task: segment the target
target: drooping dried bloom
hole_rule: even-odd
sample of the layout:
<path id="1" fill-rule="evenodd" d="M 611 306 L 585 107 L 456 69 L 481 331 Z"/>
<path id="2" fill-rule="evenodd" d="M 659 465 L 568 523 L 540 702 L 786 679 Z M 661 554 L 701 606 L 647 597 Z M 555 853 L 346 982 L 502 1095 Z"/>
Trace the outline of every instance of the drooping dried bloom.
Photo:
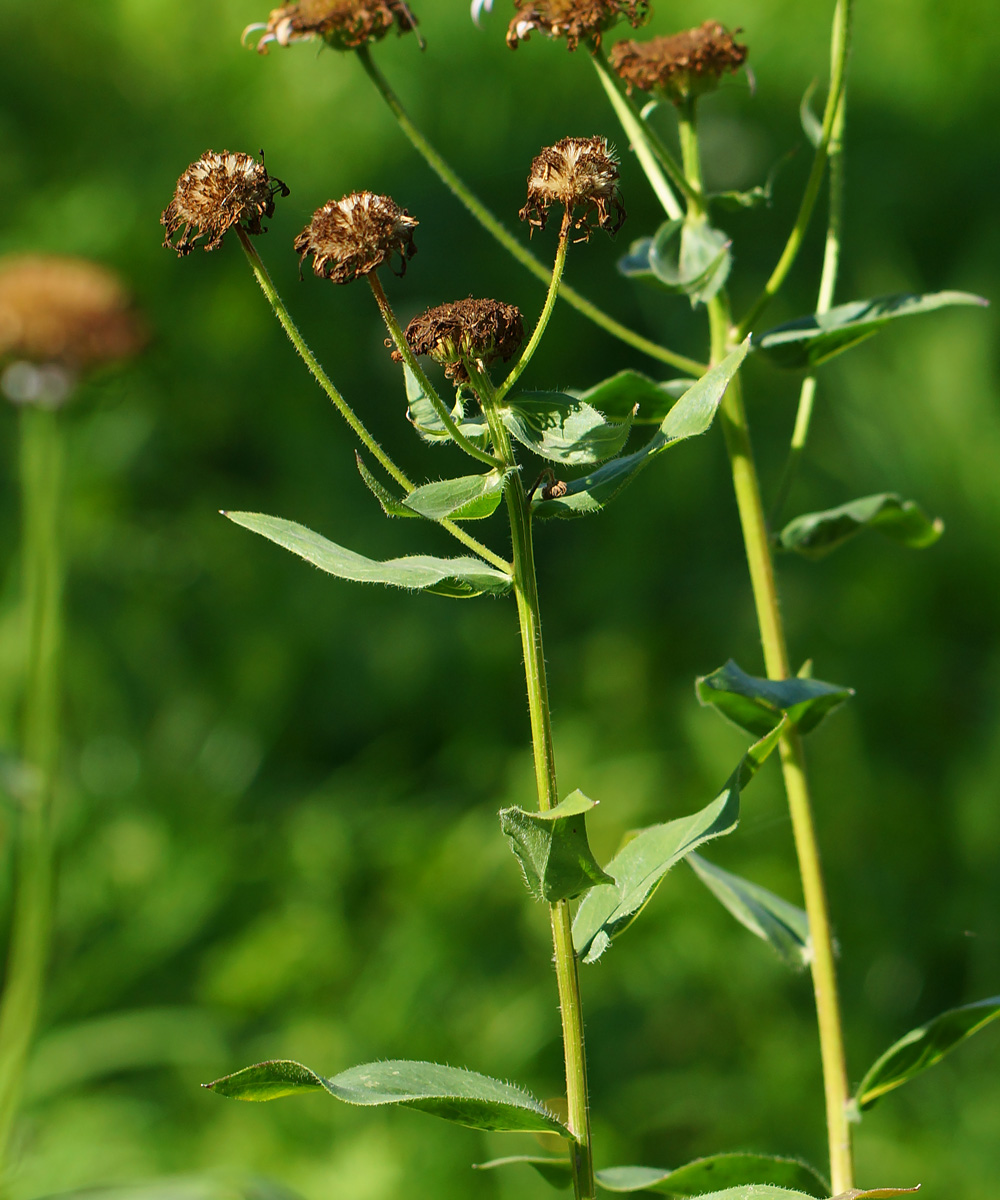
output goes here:
<path id="1" fill-rule="evenodd" d="M 370 273 L 391 260 L 393 254 L 398 252 L 401 262 L 400 276 L 405 274 L 406 263 L 416 252 L 412 234 L 418 223 L 405 209 L 400 209 L 391 198 L 366 191 L 350 194 L 338 201 L 329 201 L 314 213 L 309 225 L 295 238 L 294 247 L 302 261 L 312 253 L 314 274 L 343 284 Z"/>
<path id="2" fill-rule="evenodd" d="M 269 175 L 263 163 L 244 153 L 206 151 L 199 159 L 188 167 L 179 179 L 173 198 L 161 216 L 161 222 L 166 228 L 163 246 L 174 248 L 180 256 L 188 254 L 199 237 L 209 236 L 204 248 L 208 252 L 218 247 L 225 233 L 239 223 L 249 234 L 262 234 L 261 217 L 274 215 L 274 195 L 288 196 L 289 190 L 283 182 Z M 178 230 L 183 230 L 177 243 L 171 240 Z"/>
<path id="3" fill-rule="evenodd" d="M 380 40 L 396 25 L 400 34 L 416 27 L 416 19 L 404 0 L 302 0 L 272 10 L 266 22 L 249 25 L 243 32 L 244 43 L 255 31 L 261 33 L 256 46 L 259 53 L 266 54 L 269 43 L 286 46 L 293 42 L 320 38 L 333 48 L 346 50 L 355 49 L 369 42 Z"/>
<path id="4" fill-rule="evenodd" d="M 592 39 L 595 47 L 599 45 L 602 33 L 616 24 L 621 17 L 625 17 L 634 29 L 644 24 L 649 14 L 649 0 L 514 0 L 519 13 L 511 22 L 505 39 L 510 49 L 516 49 L 520 41 L 527 41 L 533 31 L 540 31 L 550 37 L 565 37 L 569 51 L 575 50 L 580 41 Z"/>
<path id="5" fill-rule="evenodd" d="M 517 307 L 489 299 L 470 298 L 431 308 L 410 321 L 404 333 L 407 343 L 415 355 L 427 355 L 444 366 L 446 375 L 457 382 L 465 382 L 469 378 L 462 359 L 477 359 L 485 366 L 498 360 L 507 361 L 518 349 L 524 336 L 522 315 Z M 393 351 L 392 357 L 397 363 L 403 360 L 398 351 Z"/>
<path id="6" fill-rule="evenodd" d="M 527 201 L 519 213 L 520 219 L 528 221 L 532 229 L 544 229 L 551 204 L 561 205 L 572 218 L 573 227 L 581 232 L 580 240 L 588 240 L 591 229 L 591 217 L 596 213 L 598 226 L 610 234 L 616 233 L 627 215 L 618 190 L 619 175 L 616 156 L 604 137 L 595 136 L 590 138 L 563 138 L 553 146 L 544 148 L 533 161 L 528 181 Z"/>
<path id="7" fill-rule="evenodd" d="M 724 73 L 737 71 L 747 58 L 747 47 L 736 43 L 733 35 L 717 22 L 708 20 L 699 27 L 670 36 L 655 38 L 645 43 L 630 40 L 620 42 L 611 49 L 610 61 L 613 68 L 626 83 L 630 93 L 635 86 L 644 91 L 660 90 L 676 104 L 715 89 Z"/>

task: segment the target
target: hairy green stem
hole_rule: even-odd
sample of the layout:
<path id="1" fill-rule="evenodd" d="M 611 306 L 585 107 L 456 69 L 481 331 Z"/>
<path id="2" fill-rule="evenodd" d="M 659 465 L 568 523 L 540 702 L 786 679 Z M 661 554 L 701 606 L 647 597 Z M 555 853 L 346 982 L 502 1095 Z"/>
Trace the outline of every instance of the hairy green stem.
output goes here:
<path id="1" fill-rule="evenodd" d="M 413 123 L 382 73 L 373 61 L 367 47 L 360 47 L 356 53 L 365 71 L 395 117 L 402 131 L 416 150 L 456 198 L 490 235 L 536 278 L 547 284 L 550 279 L 550 269 L 517 240 L 456 174 Z M 697 377 L 705 373 L 705 364 L 666 348 L 634 331 L 612 317 L 568 285 L 562 285 L 559 297 L 606 332 L 650 357 Z"/>
<path id="2" fill-rule="evenodd" d="M 414 485 L 385 452 L 354 412 L 330 379 L 301 335 L 276 289 L 262 261 L 243 228 L 236 225 L 236 230 L 255 277 L 292 344 L 317 382 L 355 434 L 393 480 L 408 493 L 414 490 Z M 510 565 L 454 522 L 446 519 L 436 522 L 457 540 L 493 565 L 504 571 L 510 570 Z"/>
<path id="3" fill-rule="evenodd" d="M 467 361 L 466 365 L 488 421 L 495 451 L 511 471 L 504 491 L 510 520 L 514 567 L 514 590 L 520 626 L 539 810 L 548 811 L 559 802 L 529 506 L 507 431 L 499 416 L 494 388 L 478 362 Z M 568 1124 L 573 1137 L 570 1147 L 575 1200 L 593 1200 L 596 1195 L 590 1125 L 584 1030 L 577 956 L 573 945 L 569 902 L 560 901 L 549 906 L 561 1018 L 567 1090 Z"/>
<path id="4" fill-rule="evenodd" d="M 24 1070 L 38 1022 L 51 937 L 54 854 L 52 806 L 58 757 L 59 682 L 58 663 L 61 639 L 62 566 L 59 545 L 62 448 L 57 413 L 30 406 L 21 413 L 21 468 L 24 624 L 27 654 L 22 753 L 25 781 L 15 839 L 15 882 L 7 968 L 0 1008 L 0 1190 L 8 1173 L 11 1135 L 19 1103 Z"/>

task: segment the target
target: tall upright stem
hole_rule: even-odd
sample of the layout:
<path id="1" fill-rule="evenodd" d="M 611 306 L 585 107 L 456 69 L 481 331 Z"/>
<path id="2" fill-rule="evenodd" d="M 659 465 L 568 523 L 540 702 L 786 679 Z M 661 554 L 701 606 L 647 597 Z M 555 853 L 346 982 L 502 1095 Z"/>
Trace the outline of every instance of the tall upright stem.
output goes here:
<path id="1" fill-rule="evenodd" d="M 59 656 L 61 637 L 62 568 L 59 541 L 62 448 L 56 412 L 29 406 L 21 413 L 21 457 L 23 588 L 27 662 L 23 718 L 22 754 L 26 784 L 22 797 L 15 844 L 15 883 L 8 959 L 0 1012 L 0 1192 L 9 1169 L 9 1148 L 20 1097 L 24 1068 L 38 1022 L 51 935 L 53 873 L 52 803 L 58 754 Z"/>
<path id="2" fill-rule="evenodd" d="M 521 635 L 539 810 L 545 812 L 559 803 L 529 507 L 508 434 L 498 414 L 494 389 L 483 371 L 474 362 L 466 362 L 469 374 L 487 418 L 496 454 L 511 471 L 504 492 L 510 520 L 514 566 L 513 583 Z M 571 916 L 567 900 L 549 905 L 562 1028 L 571 1147 L 571 1161 L 575 1200 L 594 1200 L 595 1193 L 583 1020 L 577 958 L 572 939 Z"/>

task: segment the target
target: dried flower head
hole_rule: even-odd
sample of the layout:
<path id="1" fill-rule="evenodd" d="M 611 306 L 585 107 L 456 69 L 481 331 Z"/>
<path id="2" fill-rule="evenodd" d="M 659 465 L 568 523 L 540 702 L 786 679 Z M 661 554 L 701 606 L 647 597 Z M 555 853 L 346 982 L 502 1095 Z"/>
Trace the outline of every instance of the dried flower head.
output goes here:
<path id="1" fill-rule="evenodd" d="M 3 389 L 11 399 L 23 402 L 58 403 L 67 393 L 75 376 L 82 371 L 136 354 L 146 342 L 146 329 L 134 310 L 131 298 L 117 275 L 103 266 L 81 259 L 56 256 L 19 256 L 0 260 L 0 359 L 10 362 L 4 374 Z"/>
<path id="2" fill-rule="evenodd" d="M 293 42 L 318 38 L 337 49 L 350 50 L 381 39 L 396 25 L 400 34 L 416 27 L 416 19 L 404 0 L 302 0 L 272 10 L 266 22 L 249 25 L 243 32 L 244 43 L 255 31 L 261 33 L 256 46 L 259 53 L 266 54 L 269 43 L 286 46 Z"/>
<path id="3" fill-rule="evenodd" d="M 365 191 L 350 194 L 338 201 L 329 201 L 314 213 L 309 225 L 295 238 L 294 246 L 302 262 L 308 254 L 313 254 L 313 270 L 316 275 L 343 284 L 370 273 L 391 260 L 393 253 L 398 253 L 401 261 L 400 276 L 405 273 L 406 263 L 416 252 L 412 234 L 418 223 L 405 209 L 400 209 L 391 198 Z"/>
<path id="4" fill-rule="evenodd" d="M 611 66 L 627 84 L 630 93 L 634 86 L 644 91 L 660 90 L 676 104 L 715 89 L 724 73 L 736 71 L 746 60 L 748 47 L 736 43 L 733 35 L 716 21 L 706 21 L 699 27 L 670 36 L 655 38 L 645 43 L 628 40 L 620 42 L 610 51 Z"/>
<path id="5" fill-rule="evenodd" d="M 218 247 L 225 233 L 234 226 L 242 225 L 249 234 L 262 234 L 261 217 L 274 215 L 274 195 L 288 196 L 289 190 L 283 182 L 269 175 L 263 163 L 244 153 L 206 151 L 199 159 L 188 167 L 179 179 L 174 195 L 161 217 L 161 223 L 167 228 L 163 245 L 176 249 L 179 256 L 188 254 L 199 237 L 209 236 L 204 248 L 208 252 Z M 176 243 L 171 240 L 180 228 L 183 232 Z"/>
<path id="6" fill-rule="evenodd" d="M 581 40 L 593 40 L 595 48 L 600 44 L 601 35 L 624 16 L 634 29 L 645 23 L 649 14 L 649 0 L 514 0 L 519 14 L 511 21 L 506 37 L 508 47 L 516 49 L 520 41 L 527 41 L 533 31 L 540 31 L 550 37 L 565 37 L 569 51 L 575 50 Z"/>
<path id="7" fill-rule="evenodd" d="M 588 240 L 591 228 L 590 217 L 596 212 L 598 226 L 611 234 L 617 233 L 627 215 L 618 190 L 619 173 L 616 156 L 604 137 L 595 136 L 590 138 L 563 138 L 553 146 L 544 148 L 533 161 L 528 181 L 527 201 L 519 213 L 520 219 L 527 220 L 532 228 L 544 229 L 550 204 L 562 205 L 572 219 L 573 227 L 583 232 L 578 240 Z"/>
<path id="8" fill-rule="evenodd" d="M 518 349 L 524 336 L 522 315 L 517 307 L 489 299 L 470 298 L 433 307 L 411 320 L 404 333 L 407 343 L 415 355 L 427 355 L 444 366 L 446 375 L 459 383 L 469 379 L 462 359 L 476 359 L 487 365 L 498 360 L 507 361 Z M 403 360 L 397 350 L 391 356 L 396 363 Z"/>

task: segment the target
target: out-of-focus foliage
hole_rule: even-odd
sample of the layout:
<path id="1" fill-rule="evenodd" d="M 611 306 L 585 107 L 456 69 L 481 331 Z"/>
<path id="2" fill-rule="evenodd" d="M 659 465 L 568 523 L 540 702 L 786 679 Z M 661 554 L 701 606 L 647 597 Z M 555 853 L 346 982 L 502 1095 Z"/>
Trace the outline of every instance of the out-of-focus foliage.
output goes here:
<path id="1" fill-rule="evenodd" d="M 258 245 L 303 329 L 340 387 L 416 479 L 461 472 L 453 452 L 426 448 L 405 423 L 403 388 L 367 290 L 299 280 L 290 242 L 316 206 L 358 187 L 390 194 L 420 220 L 417 256 L 403 281 L 386 280 L 401 317 L 474 292 L 539 311 L 544 290 L 483 236 L 412 152 L 354 60 L 302 45 L 261 58 L 238 44 L 242 26 L 266 16 L 267 0 L 93 0 L 77 3 L 6 3 L 0 84 L 1 252 L 41 250 L 96 256 L 123 271 L 140 294 L 158 338 L 140 365 L 89 385 L 71 423 L 70 587 L 58 939 L 42 1038 L 33 1062 L 13 1198 L 170 1175 L 266 1175 L 310 1198 L 544 1197 L 548 1186 L 528 1170 L 471 1175 L 470 1162 L 537 1150 L 529 1136 L 454 1131 L 419 1114 L 348 1109 L 311 1096 L 262 1107 L 231 1104 L 196 1085 L 265 1056 L 305 1060 L 331 1076 L 354 1063 L 401 1056 L 462 1065 L 550 1096 L 561 1092 L 558 1028 L 544 911 L 530 901 L 498 827 L 497 810 L 530 802 L 532 779 L 514 612 L 510 600 L 451 601 L 341 584 L 218 517 L 219 508 L 278 512 L 373 558 L 455 552 L 445 535 L 414 521 L 387 523 L 356 472 L 349 435 L 283 340 L 234 243 L 181 261 L 161 248 L 158 218 L 182 169 L 207 148 L 257 151 L 291 188 Z M 809 741 L 836 933 L 853 1078 L 901 1033 L 942 1010 L 997 991 L 1000 974 L 1000 640 L 1000 431 L 995 307 L 904 321 L 824 369 L 811 449 L 787 517 L 886 490 L 914 498 L 948 525 L 941 543 L 922 553 L 863 537 L 823 562 L 780 561 L 793 652 L 858 694 Z M 627 829 L 691 813 L 716 794 L 746 742 L 695 703 L 692 679 L 730 656 L 759 674 L 759 652 L 722 442 L 714 433 L 679 448 L 601 516 L 537 529 L 561 787 L 602 801 L 588 828 L 598 860 L 607 861 Z M 628 1161 L 672 1166 L 725 1149 L 785 1153 L 824 1165 L 819 1074 L 809 986 L 731 919 L 689 873 L 674 873 L 660 889 L 644 922 L 583 979 L 599 1166 Z M 1000 39 L 992 3 L 859 3 L 848 129 L 843 297 L 952 289 L 996 295 L 999 98 L 994 71 Z M 373 51 L 417 120 L 512 226 L 537 149 L 566 134 L 619 136 L 586 56 L 536 38 L 513 55 L 503 45 L 503 12 L 473 28 L 463 0 L 417 6 L 428 50 L 392 37 Z M 810 3 L 724 1 L 710 12 L 687 0 L 657 9 L 652 32 L 667 33 L 711 17 L 745 28 L 758 91 L 736 76 L 703 107 L 709 188 L 751 188 L 801 138 L 798 99 L 825 66 L 828 12 Z M 995 1027 L 867 1116 L 857 1135 L 861 1182 L 924 1181 L 928 1194 L 977 1200 L 995 1188 L 999 1039 Z M 613 271 L 629 239 L 653 234 L 661 218 L 625 154 L 626 241 L 572 247 L 568 280 L 687 353 L 705 353 L 687 298 L 643 292 Z M 712 859 L 797 903 L 789 829 L 771 766 L 745 797 L 742 825 Z M 667 375 L 560 307 L 525 386 L 581 390 L 623 368 Z M 13 414 L 0 412 L 0 738 L 11 749 L 19 668 Z M 804 147 L 776 179 L 773 207 L 727 215 L 737 312 L 769 271 L 793 215 L 808 156 Z M 793 416 L 794 380 L 759 361 L 747 373 L 764 481 L 773 488 Z M 768 327 L 812 309 L 819 241 L 816 230 Z M 499 541 L 500 517 L 476 527 Z"/>

